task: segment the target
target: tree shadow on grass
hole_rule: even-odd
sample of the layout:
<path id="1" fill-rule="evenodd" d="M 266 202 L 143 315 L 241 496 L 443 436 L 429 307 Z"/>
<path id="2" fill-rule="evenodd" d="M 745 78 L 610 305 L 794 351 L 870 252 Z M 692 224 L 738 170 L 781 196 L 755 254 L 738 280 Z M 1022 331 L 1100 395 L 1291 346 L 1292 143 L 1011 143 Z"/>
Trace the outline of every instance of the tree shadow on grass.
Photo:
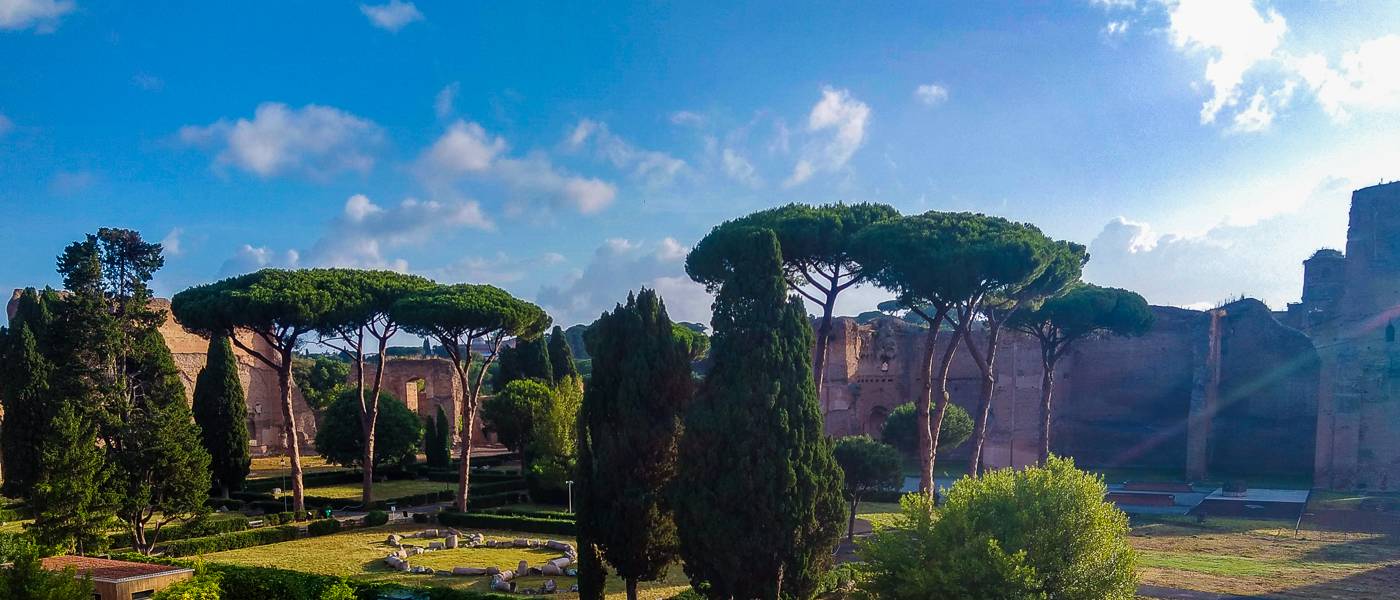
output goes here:
<path id="1" fill-rule="evenodd" d="M 1341 578 L 1288 590 L 1281 595 L 1287 598 L 1307 598 L 1330 599 L 1350 598 L 1367 599 L 1400 598 L 1400 565 L 1387 565 Z"/>

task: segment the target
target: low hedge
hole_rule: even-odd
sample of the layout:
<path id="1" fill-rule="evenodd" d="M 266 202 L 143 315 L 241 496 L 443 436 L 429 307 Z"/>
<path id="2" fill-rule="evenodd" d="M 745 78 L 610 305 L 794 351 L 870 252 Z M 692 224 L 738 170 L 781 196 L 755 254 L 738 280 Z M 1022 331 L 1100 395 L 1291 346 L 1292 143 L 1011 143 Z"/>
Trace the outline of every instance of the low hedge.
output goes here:
<path id="1" fill-rule="evenodd" d="M 529 498 L 527 493 L 523 491 L 513 491 L 503 493 L 480 495 L 470 495 L 468 501 L 468 506 L 470 510 L 479 511 L 484 509 L 495 508 L 526 502 Z"/>
<path id="2" fill-rule="evenodd" d="M 576 514 L 564 511 L 532 510 L 500 508 L 491 508 L 478 511 L 482 513 L 509 516 L 518 516 L 539 518 L 572 521 L 576 521 Z"/>
<path id="3" fill-rule="evenodd" d="M 158 539 L 162 542 L 170 542 L 192 538 L 210 536 L 247 530 L 250 526 L 250 518 L 242 515 L 232 515 L 216 519 L 207 518 L 181 524 L 163 527 L 160 531 Z M 130 548 L 132 542 L 130 533 L 122 532 L 110 535 L 108 539 L 111 548 Z"/>
<path id="4" fill-rule="evenodd" d="M 441 512 L 438 516 L 438 522 L 447 526 L 505 530 L 547 534 L 576 535 L 576 523 L 572 521 L 521 516 L 480 513 Z"/>
<path id="5" fill-rule="evenodd" d="M 903 496 L 908 493 L 897 490 L 877 490 L 864 493 L 861 498 L 862 501 L 889 503 L 898 503 Z"/>
<path id="6" fill-rule="evenodd" d="M 323 471 L 325 472 L 303 473 L 303 487 L 310 487 L 361 482 L 363 477 L 359 472 L 353 471 Z M 292 484 L 290 478 L 275 477 L 271 478 L 252 479 L 245 482 L 244 492 L 267 492 L 274 488 L 282 488 L 290 491 Z"/>
<path id="7" fill-rule="evenodd" d="M 331 534 L 340 530 L 341 526 L 340 522 L 335 519 L 323 519 L 310 522 L 307 526 L 307 531 L 310 536 L 319 536 Z"/>
<path id="8" fill-rule="evenodd" d="M 298 535 L 298 528 L 292 524 L 274 527 L 265 527 L 229 533 L 171 541 L 163 545 L 163 554 L 170 557 L 179 557 L 231 550 L 294 540 Z"/>

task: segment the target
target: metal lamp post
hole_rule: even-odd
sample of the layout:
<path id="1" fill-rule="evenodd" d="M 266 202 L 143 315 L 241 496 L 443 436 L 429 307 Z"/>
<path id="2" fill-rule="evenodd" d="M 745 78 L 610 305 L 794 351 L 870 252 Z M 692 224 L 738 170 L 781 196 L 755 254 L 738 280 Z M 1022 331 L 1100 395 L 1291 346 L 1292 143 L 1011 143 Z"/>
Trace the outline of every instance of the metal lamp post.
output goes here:
<path id="1" fill-rule="evenodd" d="M 572 501 L 572 487 L 574 483 L 572 480 L 567 480 L 566 483 L 568 487 L 568 509 L 569 513 L 573 514 Z"/>

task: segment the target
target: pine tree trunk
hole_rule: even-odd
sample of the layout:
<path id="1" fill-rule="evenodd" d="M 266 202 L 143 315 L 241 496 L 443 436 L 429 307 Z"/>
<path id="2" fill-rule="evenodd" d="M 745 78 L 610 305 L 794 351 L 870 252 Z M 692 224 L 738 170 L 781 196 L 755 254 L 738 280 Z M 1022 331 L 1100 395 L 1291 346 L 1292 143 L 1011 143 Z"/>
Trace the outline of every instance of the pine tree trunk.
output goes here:
<path id="1" fill-rule="evenodd" d="M 1043 466 L 1048 460 L 1050 452 L 1051 411 L 1054 377 L 1053 371 L 1055 366 L 1053 360 L 1048 360 L 1043 363 L 1044 370 L 1041 387 L 1041 415 L 1040 446 L 1040 462 Z"/>
<path id="2" fill-rule="evenodd" d="M 279 375 L 281 402 L 284 421 L 284 433 L 286 437 L 286 448 L 290 460 L 293 495 L 293 510 L 298 520 L 305 518 L 305 509 L 303 473 L 295 419 L 291 388 L 293 383 L 292 376 L 292 348 L 288 347 L 281 352 L 282 362 Z"/>
<path id="3" fill-rule="evenodd" d="M 938 332 L 938 323 L 930 324 L 929 332 L 925 335 L 924 357 L 920 365 L 920 379 L 923 383 L 923 389 L 916 398 L 916 425 L 917 451 L 920 458 L 920 493 L 932 496 L 934 488 L 934 469 L 936 434 L 930 414 L 930 405 L 932 401 L 933 375 L 932 367 L 936 348 L 936 340 Z M 936 421 L 941 423 L 941 417 L 944 407 L 941 403 Z"/>
<path id="4" fill-rule="evenodd" d="M 962 337 L 961 329 L 954 332 L 946 347 L 941 360 L 937 378 L 939 382 L 939 394 L 929 428 L 929 439 L 930 449 L 928 455 L 929 464 L 927 468 L 932 478 L 936 468 L 937 453 L 941 432 L 941 426 L 945 417 L 950 400 L 950 395 L 947 383 L 952 361 L 955 355 L 959 342 Z M 931 485 L 929 492 L 930 496 L 936 500 L 936 487 Z"/>
<path id="5" fill-rule="evenodd" d="M 364 451 L 362 459 L 362 503 L 365 510 L 369 510 L 373 501 L 374 453 L 374 426 L 373 415 L 362 415 L 361 421 L 362 431 L 362 438 L 364 442 Z"/>
<path id="6" fill-rule="evenodd" d="M 982 374 L 981 388 L 979 396 L 979 404 L 975 420 L 971 452 L 967 474 L 976 477 L 981 471 L 982 454 L 985 442 L 991 403 L 995 388 L 995 360 L 1000 327 L 1000 322 L 991 322 L 988 331 L 988 340 L 984 358 L 977 361 Z M 969 348 L 973 346 L 968 334 Z M 974 349 L 973 354 L 977 354 Z"/>
<path id="7" fill-rule="evenodd" d="M 813 375 L 816 389 L 819 400 L 824 399 L 823 390 L 823 378 L 832 327 L 832 322 L 836 295 L 833 293 L 828 295 L 823 308 L 823 313 L 815 341 L 815 356 L 813 368 Z M 824 415 L 829 409 L 824 400 L 821 403 Z"/>
<path id="8" fill-rule="evenodd" d="M 638 596 L 638 589 L 637 591 L 638 581 L 634 576 L 630 578 L 626 579 L 626 591 L 628 600 L 637 600 Z"/>
<path id="9" fill-rule="evenodd" d="M 856 519 L 856 513 L 859 501 L 858 497 L 853 497 L 850 502 L 850 506 L 848 524 L 848 534 L 847 539 L 848 543 L 853 542 L 854 530 Z"/>
<path id="10" fill-rule="evenodd" d="M 462 512 L 466 512 L 469 498 L 470 466 L 470 458 L 472 447 L 472 438 L 471 433 L 474 427 L 476 393 L 468 387 L 469 383 L 467 371 L 469 366 L 464 369 L 459 361 L 454 361 L 457 365 L 457 371 L 463 390 L 463 397 L 462 408 L 465 412 L 461 419 L 463 426 L 458 433 L 460 442 L 461 454 L 459 468 L 459 487 L 456 500 L 457 509 Z"/>

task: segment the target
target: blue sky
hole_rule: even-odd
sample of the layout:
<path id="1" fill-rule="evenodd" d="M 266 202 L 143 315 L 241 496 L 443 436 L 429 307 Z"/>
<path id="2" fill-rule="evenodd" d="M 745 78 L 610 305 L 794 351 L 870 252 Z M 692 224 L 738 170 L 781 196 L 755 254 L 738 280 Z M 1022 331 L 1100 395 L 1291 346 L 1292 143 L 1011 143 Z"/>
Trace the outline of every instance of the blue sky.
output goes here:
<path id="1" fill-rule="evenodd" d="M 53 260 L 65 244 L 101 226 L 128 226 L 167 243 L 168 260 L 155 285 L 161 294 L 258 267 L 338 265 L 405 269 L 446 281 L 491 282 L 544 306 L 563 324 L 590 320 L 641 284 L 658 288 L 677 318 L 708 321 L 708 299 L 683 276 L 685 249 L 721 220 L 785 202 L 880 201 L 909 212 L 970 209 L 1034 222 L 1052 235 L 1091 245 L 1090 280 L 1141 290 L 1153 303 L 1191 306 L 1249 294 L 1280 308 L 1301 291 L 1300 261 L 1318 247 L 1342 245 L 1349 191 L 1400 175 L 1400 2 L 1125 0 L 947 3 L 930 6 L 818 3 L 724 7 L 705 2 L 566 5 L 559 3 L 169 3 L 136 6 L 80 0 L 0 0 L 0 289 L 58 283 Z M 861 289 L 840 306 L 851 314 L 886 298 L 879 290 Z"/>

